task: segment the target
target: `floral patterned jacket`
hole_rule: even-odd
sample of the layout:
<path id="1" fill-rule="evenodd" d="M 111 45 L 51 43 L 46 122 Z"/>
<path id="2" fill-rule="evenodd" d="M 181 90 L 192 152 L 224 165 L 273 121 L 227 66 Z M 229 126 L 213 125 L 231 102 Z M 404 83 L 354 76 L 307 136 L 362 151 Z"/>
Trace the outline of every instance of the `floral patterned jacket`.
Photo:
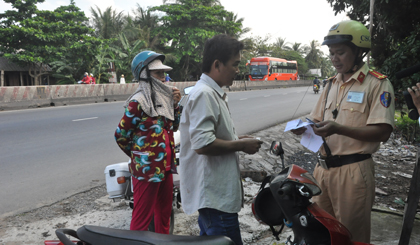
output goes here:
<path id="1" fill-rule="evenodd" d="M 131 158 L 130 171 L 133 176 L 137 179 L 152 182 L 160 182 L 164 180 L 165 172 L 171 170 L 171 164 L 176 164 L 175 146 L 173 132 L 178 130 L 180 115 L 179 108 L 175 108 L 174 121 L 162 116 L 154 117 L 149 117 L 141 108 L 141 106 L 135 99 L 129 103 L 121 120 L 115 132 L 115 139 L 119 147 Z"/>

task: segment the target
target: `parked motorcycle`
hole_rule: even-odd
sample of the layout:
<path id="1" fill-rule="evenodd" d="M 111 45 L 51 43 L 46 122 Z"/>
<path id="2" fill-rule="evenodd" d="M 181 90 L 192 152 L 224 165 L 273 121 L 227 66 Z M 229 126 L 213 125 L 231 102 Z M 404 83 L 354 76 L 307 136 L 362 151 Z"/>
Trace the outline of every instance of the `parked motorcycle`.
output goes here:
<path id="1" fill-rule="evenodd" d="M 315 178 L 304 169 L 296 165 L 292 164 L 285 168 L 279 173 L 275 175 L 269 176 L 262 182 L 261 187 L 258 193 L 254 198 L 252 205 L 252 209 L 255 216 L 259 222 L 270 226 L 274 236 L 279 240 L 278 236 L 285 225 L 293 230 L 293 240 L 290 235 L 285 243 L 289 245 L 301 245 L 305 244 L 318 245 L 368 245 L 365 243 L 351 241 L 352 236 L 348 229 L 335 218 L 310 200 L 314 196 L 321 194 L 321 190 Z M 280 142 L 273 142 L 270 151 L 271 154 L 283 157 L 284 153 Z M 273 226 L 281 226 L 277 232 Z"/>
<path id="2" fill-rule="evenodd" d="M 319 85 L 315 84 L 313 86 L 313 90 L 316 95 L 319 91 Z"/>

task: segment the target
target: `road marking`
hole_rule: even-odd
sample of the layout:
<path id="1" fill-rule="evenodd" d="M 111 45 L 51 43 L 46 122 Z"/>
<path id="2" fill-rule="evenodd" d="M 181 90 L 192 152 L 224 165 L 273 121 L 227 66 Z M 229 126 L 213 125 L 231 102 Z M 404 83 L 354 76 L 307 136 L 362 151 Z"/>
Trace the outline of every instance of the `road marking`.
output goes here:
<path id="1" fill-rule="evenodd" d="M 247 100 L 249 98 L 242 98 L 244 99 L 239 99 L 242 100 Z"/>
<path id="2" fill-rule="evenodd" d="M 87 118 L 79 119 L 71 120 L 74 121 L 79 121 L 90 120 L 99 118 L 97 117 L 90 117 L 92 118 Z"/>

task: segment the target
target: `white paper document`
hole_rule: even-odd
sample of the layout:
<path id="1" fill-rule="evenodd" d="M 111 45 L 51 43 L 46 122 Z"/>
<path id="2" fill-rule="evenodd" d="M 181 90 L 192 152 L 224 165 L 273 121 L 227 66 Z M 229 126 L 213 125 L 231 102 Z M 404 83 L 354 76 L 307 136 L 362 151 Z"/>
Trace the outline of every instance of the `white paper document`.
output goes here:
<path id="1" fill-rule="evenodd" d="M 284 132 L 303 127 L 307 128 L 305 132 L 302 135 L 302 137 L 300 143 L 305 147 L 313 152 L 317 152 L 321 146 L 323 142 L 322 137 L 315 134 L 309 122 L 304 122 L 300 119 L 296 119 L 296 120 L 289 121 L 286 126 Z"/>

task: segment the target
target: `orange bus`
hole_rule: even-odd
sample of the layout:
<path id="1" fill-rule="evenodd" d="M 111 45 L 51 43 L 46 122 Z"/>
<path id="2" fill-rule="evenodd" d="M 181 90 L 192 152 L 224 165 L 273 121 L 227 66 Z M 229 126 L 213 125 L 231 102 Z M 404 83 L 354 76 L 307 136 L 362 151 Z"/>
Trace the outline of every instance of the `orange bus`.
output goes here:
<path id="1" fill-rule="evenodd" d="M 294 61 L 290 61 L 283 59 L 279 58 L 267 57 L 253 57 L 247 65 L 249 66 L 249 81 L 261 81 L 284 80 L 297 80 L 298 76 L 297 62 L 293 60 Z"/>

